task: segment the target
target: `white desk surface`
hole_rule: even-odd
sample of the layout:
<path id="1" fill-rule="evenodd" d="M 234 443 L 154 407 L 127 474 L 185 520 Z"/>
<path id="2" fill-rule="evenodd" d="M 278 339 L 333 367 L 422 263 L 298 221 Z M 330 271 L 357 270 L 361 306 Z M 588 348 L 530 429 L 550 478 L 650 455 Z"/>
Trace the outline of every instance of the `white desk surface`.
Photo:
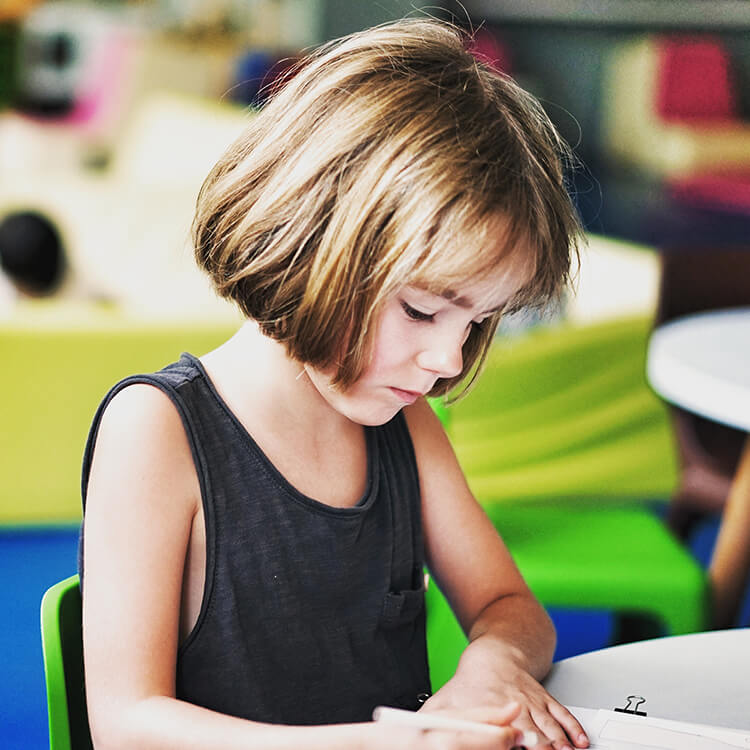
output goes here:
<path id="1" fill-rule="evenodd" d="M 750 430 L 750 308 L 746 307 L 690 315 L 667 323 L 657 328 L 650 338 L 647 360 L 647 377 L 653 389 L 666 400 L 695 413 L 743 430 Z"/>
<path id="2" fill-rule="evenodd" d="M 627 706 L 628 695 L 641 695 L 647 701 L 639 707 L 652 717 L 716 725 L 750 731 L 750 629 L 744 628 L 661 638 L 612 647 L 569 658 L 556 663 L 545 681 L 545 687 L 557 700 L 567 705 L 599 709 L 610 709 Z"/>

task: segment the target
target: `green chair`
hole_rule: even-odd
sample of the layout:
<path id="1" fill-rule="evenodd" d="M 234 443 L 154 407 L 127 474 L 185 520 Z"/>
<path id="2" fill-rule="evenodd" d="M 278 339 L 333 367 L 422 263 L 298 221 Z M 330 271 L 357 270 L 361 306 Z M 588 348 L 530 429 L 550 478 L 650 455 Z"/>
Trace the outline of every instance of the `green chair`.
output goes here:
<path id="1" fill-rule="evenodd" d="M 50 750 L 93 750 L 89 731 L 84 682 L 82 642 L 82 622 L 81 599 L 78 576 L 74 575 L 51 586 L 44 594 L 41 605 L 41 631 L 48 711 Z"/>
<path id="2" fill-rule="evenodd" d="M 673 439 L 666 411 L 645 382 L 645 353 L 650 324 L 644 317 L 583 326 L 562 325 L 510 339 L 497 339 L 483 372 L 472 392 L 441 415 L 471 487 L 504 539 L 530 587 L 546 608 L 613 611 L 624 622 L 656 623 L 659 631 L 674 634 L 703 630 L 707 620 L 707 577 L 696 560 L 671 534 L 646 500 L 668 499 L 676 479 Z M 467 641 L 438 587 L 431 581 L 426 595 L 429 662 L 434 690 L 452 676 Z"/>

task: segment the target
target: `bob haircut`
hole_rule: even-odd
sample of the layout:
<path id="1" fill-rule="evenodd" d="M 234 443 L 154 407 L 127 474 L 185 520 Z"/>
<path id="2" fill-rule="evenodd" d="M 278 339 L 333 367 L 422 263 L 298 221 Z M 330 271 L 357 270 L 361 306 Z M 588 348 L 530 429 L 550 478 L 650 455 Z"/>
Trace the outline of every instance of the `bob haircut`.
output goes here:
<path id="1" fill-rule="evenodd" d="M 515 253 L 523 253 L 532 277 L 504 309 L 471 331 L 463 347 L 463 372 L 454 378 L 439 380 L 429 395 L 443 395 L 479 370 L 502 313 L 552 302 L 570 280 L 570 265 L 581 231 L 565 185 L 564 168 L 572 156 L 538 102 L 510 79 L 478 61 L 467 49 L 468 38 L 455 27 L 434 20 L 406 19 L 351 35 L 320 47 L 295 68 L 211 171 L 199 192 L 193 234 L 197 262 L 208 272 L 218 293 L 235 301 L 246 316 L 258 322 L 261 332 L 285 344 L 289 355 L 302 363 L 333 371 L 333 383 L 344 390 L 357 380 L 366 367 L 381 304 L 407 283 L 450 297 L 453 285 L 480 278 Z M 504 241 L 497 243 L 498 216 L 503 220 Z"/>

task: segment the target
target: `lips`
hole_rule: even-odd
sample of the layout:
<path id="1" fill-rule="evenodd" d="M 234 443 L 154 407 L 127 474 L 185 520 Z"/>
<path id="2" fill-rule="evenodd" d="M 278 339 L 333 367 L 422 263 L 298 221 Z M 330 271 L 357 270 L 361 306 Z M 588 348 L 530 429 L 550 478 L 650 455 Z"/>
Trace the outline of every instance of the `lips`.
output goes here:
<path id="1" fill-rule="evenodd" d="M 424 394 L 418 391 L 413 391 L 407 390 L 391 387 L 390 390 L 402 401 L 406 404 L 410 404 L 415 402 L 419 398 Z"/>

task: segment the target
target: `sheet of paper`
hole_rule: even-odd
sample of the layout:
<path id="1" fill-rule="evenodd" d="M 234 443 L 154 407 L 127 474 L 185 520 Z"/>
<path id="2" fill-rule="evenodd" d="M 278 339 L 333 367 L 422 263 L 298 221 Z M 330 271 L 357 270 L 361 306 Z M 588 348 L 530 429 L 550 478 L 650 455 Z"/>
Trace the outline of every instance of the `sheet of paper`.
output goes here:
<path id="1" fill-rule="evenodd" d="M 591 741 L 590 750 L 733 750 L 737 748 L 750 750 L 750 733 L 706 725 L 681 722 L 650 717 L 644 717 L 611 711 L 568 706 L 569 710 L 580 720 Z"/>

